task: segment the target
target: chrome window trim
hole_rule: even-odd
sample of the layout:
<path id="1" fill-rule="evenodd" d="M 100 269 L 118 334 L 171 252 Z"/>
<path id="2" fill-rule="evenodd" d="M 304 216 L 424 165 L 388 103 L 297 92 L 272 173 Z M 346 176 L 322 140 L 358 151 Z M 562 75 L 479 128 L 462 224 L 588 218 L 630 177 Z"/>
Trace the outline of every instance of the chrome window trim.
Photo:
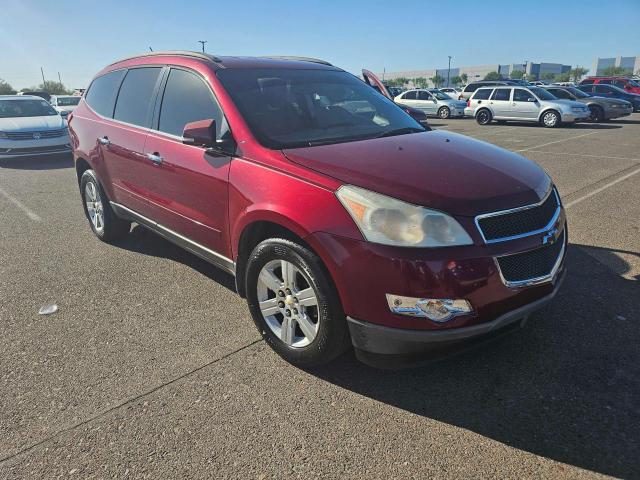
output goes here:
<path id="1" fill-rule="evenodd" d="M 503 242 L 535 235 L 548 231 L 555 224 L 559 217 L 562 209 L 562 207 L 559 196 L 555 188 L 553 186 L 542 199 L 542 200 L 537 203 L 505 210 L 479 215 L 475 217 L 474 222 L 485 244 L 490 244 Z M 479 223 L 480 220 L 486 218 L 500 216 L 529 209 L 538 207 L 544 203 L 552 193 L 556 197 L 557 207 L 551 219 L 544 227 L 528 232 L 516 235 L 487 240 Z"/>
<path id="2" fill-rule="evenodd" d="M 510 288 L 519 288 L 537 285 L 544 283 L 552 282 L 555 278 L 562 263 L 568 240 L 567 238 L 565 225 L 563 226 L 562 237 L 562 248 L 550 273 L 546 275 L 529 279 L 514 281 L 507 281 L 504 277 L 496 257 L 493 258 L 497 270 L 504 285 Z M 520 254 L 525 252 L 517 252 L 515 253 L 499 256 L 503 257 Z"/>
<path id="3" fill-rule="evenodd" d="M 207 261 L 223 269 L 234 276 L 236 265 L 234 261 L 160 224 L 153 220 L 146 217 L 127 207 L 115 202 L 110 201 L 111 205 L 118 214 L 128 218 L 152 230 L 164 238 Z"/>

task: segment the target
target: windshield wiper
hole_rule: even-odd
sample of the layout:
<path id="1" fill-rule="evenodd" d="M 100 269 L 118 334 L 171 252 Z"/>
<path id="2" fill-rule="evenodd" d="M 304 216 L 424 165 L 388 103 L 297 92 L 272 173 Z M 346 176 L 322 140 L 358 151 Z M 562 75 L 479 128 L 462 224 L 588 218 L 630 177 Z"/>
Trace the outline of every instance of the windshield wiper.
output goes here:
<path id="1" fill-rule="evenodd" d="M 404 128 L 399 128 L 386 131 L 379 134 L 374 138 L 379 138 L 393 136 L 413 133 L 417 133 L 427 131 L 421 128 L 415 127 L 402 127 Z"/>

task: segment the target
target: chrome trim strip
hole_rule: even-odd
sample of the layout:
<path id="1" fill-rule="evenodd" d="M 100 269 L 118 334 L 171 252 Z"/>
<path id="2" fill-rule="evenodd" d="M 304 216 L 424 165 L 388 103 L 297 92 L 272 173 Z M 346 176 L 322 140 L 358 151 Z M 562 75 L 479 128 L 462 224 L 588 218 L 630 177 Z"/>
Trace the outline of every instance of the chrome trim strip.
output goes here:
<path id="1" fill-rule="evenodd" d="M 553 186 L 540 202 L 520 207 L 485 214 L 477 215 L 474 220 L 476 226 L 485 244 L 498 243 L 526 237 L 536 235 L 545 232 L 551 228 L 559 218 L 562 208 L 560 199 L 555 188 Z M 552 193 L 556 197 L 557 207 L 551 220 L 542 228 L 521 234 L 504 237 L 488 240 L 485 237 L 482 229 L 479 224 L 479 220 L 486 218 L 500 216 L 537 207 L 544 203 Z"/>
<path id="2" fill-rule="evenodd" d="M 121 216 L 127 217 L 152 230 L 164 238 L 207 261 L 223 269 L 229 273 L 235 276 L 235 262 L 228 258 L 186 237 L 116 202 L 110 201 L 111 205 L 117 213 Z"/>
<path id="3" fill-rule="evenodd" d="M 557 259 L 550 273 L 546 275 L 529 279 L 517 281 L 507 281 L 503 276 L 497 257 L 493 257 L 497 270 L 504 285 L 510 288 L 518 288 L 536 285 L 553 281 L 561 265 L 568 241 L 565 228 L 564 227 L 561 235 L 563 244 Z M 516 252 L 516 253 L 506 255 L 502 255 L 499 257 L 503 257 L 520 254 L 525 252 Z"/>

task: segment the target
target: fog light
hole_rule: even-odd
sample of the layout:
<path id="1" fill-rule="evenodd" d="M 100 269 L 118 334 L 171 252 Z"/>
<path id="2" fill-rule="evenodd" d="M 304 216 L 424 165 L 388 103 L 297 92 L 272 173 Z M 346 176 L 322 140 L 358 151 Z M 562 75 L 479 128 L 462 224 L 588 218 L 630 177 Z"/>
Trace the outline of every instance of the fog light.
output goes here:
<path id="1" fill-rule="evenodd" d="M 466 300 L 462 299 L 436 299 L 407 297 L 389 294 L 386 294 L 387 301 L 390 309 L 393 313 L 415 317 L 423 317 L 439 323 L 446 322 L 458 316 L 463 315 L 470 314 L 473 310 L 470 303 Z"/>

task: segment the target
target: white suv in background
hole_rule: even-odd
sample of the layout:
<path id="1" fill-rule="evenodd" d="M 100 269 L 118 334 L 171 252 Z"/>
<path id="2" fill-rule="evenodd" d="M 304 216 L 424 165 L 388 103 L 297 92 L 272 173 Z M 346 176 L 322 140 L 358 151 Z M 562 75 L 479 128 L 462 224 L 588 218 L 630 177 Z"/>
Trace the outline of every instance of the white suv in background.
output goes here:
<path id="1" fill-rule="evenodd" d="M 50 100 L 51 105 L 58 111 L 63 118 L 66 118 L 68 114 L 72 112 L 77 106 L 81 98 L 80 96 L 62 95 L 53 95 Z"/>
<path id="2" fill-rule="evenodd" d="M 465 109 L 465 115 L 474 116 L 479 124 L 484 125 L 489 124 L 492 120 L 506 121 L 540 122 L 543 126 L 551 128 L 559 126 L 563 123 L 570 123 L 589 120 L 590 112 L 587 106 L 578 102 L 559 99 L 547 91 L 539 87 L 506 86 L 486 87 L 477 89 L 469 100 Z"/>

